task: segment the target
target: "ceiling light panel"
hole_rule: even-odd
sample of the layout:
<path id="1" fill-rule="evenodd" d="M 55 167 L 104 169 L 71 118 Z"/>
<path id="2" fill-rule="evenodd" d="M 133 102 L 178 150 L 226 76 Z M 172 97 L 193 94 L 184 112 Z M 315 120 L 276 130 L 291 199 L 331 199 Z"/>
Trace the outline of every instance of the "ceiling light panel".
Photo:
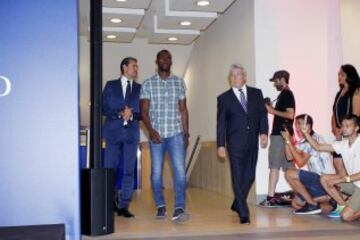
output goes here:
<path id="1" fill-rule="evenodd" d="M 106 39 L 115 39 L 118 37 L 116 35 L 112 34 L 107 34 L 106 37 Z"/>
<path id="2" fill-rule="evenodd" d="M 140 25 L 144 16 L 145 12 L 143 9 L 135 9 L 113 8 L 105 8 L 104 6 L 103 11 L 103 26 L 106 27 L 125 27 L 138 28 Z"/>
<path id="3" fill-rule="evenodd" d="M 135 28 L 113 27 L 103 27 L 103 41 L 106 42 L 120 42 L 127 43 L 132 42 L 135 36 L 136 30 Z"/>
<path id="4" fill-rule="evenodd" d="M 150 43 L 166 43 L 185 44 L 190 44 L 200 35 L 200 31 L 199 30 L 179 29 L 162 29 L 158 27 L 158 22 L 156 14 L 153 18 L 153 30 L 151 34 L 152 35 L 148 37 Z M 169 39 L 176 40 L 171 38 L 176 37 L 178 40 L 174 41 L 170 41 Z"/>
<path id="5" fill-rule="evenodd" d="M 197 6 L 204 7 L 210 5 L 210 2 L 206 0 L 200 0 L 202 1 L 197 1 L 196 4 Z"/>
<path id="6" fill-rule="evenodd" d="M 182 26 L 189 26 L 193 24 L 189 21 L 181 21 L 180 24 Z"/>
<path id="7" fill-rule="evenodd" d="M 177 28 L 184 29 L 205 30 L 218 16 L 217 12 L 194 11 L 185 11 L 171 10 L 171 2 L 168 0 L 164 0 L 164 13 L 158 15 L 158 24 L 159 28 L 170 29 L 175 29 Z M 186 26 L 179 25 L 179 22 L 183 22 L 181 21 L 186 21 L 191 22 L 191 25 Z"/>
<path id="8" fill-rule="evenodd" d="M 123 21 L 119 18 L 111 18 L 110 21 L 111 22 L 117 24 L 115 23 L 120 23 Z"/>
<path id="9" fill-rule="evenodd" d="M 209 0 L 210 4 L 206 6 L 198 6 L 197 4 L 198 0 L 169 0 L 170 2 L 170 10 L 183 11 L 202 11 L 215 12 L 222 13 L 236 0 Z"/>

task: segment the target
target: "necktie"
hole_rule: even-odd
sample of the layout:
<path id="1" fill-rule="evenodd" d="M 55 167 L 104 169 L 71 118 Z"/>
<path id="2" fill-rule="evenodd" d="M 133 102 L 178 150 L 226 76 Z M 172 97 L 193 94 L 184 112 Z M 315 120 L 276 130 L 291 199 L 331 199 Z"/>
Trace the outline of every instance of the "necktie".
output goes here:
<path id="1" fill-rule="evenodd" d="M 127 82 L 126 88 L 125 99 L 125 105 L 128 106 L 129 106 L 131 93 L 131 84 L 129 79 Z"/>
<path id="2" fill-rule="evenodd" d="M 127 106 L 128 107 L 130 103 L 131 89 L 131 84 L 129 79 L 127 82 L 125 96 L 125 106 Z M 128 126 L 128 122 L 126 121 L 124 121 L 123 126 L 126 127 Z"/>
<path id="3" fill-rule="evenodd" d="M 240 103 L 243 108 L 246 113 L 247 111 L 247 101 L 245 97 L 245 95 L 242 89 L 239 89 L 240 93 Z"/>

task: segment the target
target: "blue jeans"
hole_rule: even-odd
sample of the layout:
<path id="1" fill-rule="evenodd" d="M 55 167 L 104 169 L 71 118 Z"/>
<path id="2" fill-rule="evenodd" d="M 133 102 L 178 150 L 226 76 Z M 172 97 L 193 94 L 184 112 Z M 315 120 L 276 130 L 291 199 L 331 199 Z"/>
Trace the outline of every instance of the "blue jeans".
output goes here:
<path id="1" fill-rule="evenodd" d="M 151 177 L 153 194 L 156 206 L 159 207 L 165 206 L 163 191 L 162 172 L 165 152 L 167 151 L 169 155 L 172 164 L 174 176 L 174 181 L 175 203 L 174 209 L 179 208 L 185 209 L 186 188 L 185 165 L 185 147 L 184 143 L 183 134 L 179 134 L 172 137 L 166 138 L 162 138 L 160 144 L 156 144 L 151 141 L 150 140 L 151 162 L 152 160 L 151 169 Z"/>

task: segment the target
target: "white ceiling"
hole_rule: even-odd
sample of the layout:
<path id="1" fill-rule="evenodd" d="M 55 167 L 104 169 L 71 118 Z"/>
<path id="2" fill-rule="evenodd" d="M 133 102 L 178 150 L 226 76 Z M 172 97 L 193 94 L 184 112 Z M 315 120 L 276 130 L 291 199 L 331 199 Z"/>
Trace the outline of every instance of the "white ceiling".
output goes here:
<path id="1" fill-rule="evenodd" d="M 223 13 L 229 6 L 235 0 L 212 0 L 210 1 L 210 5 L 203 7 L 197 6 L 196 2 L 198 1 L 196 0 L 169 0 L 170 2 L 170 10 L 183 11 L 197 11 L 216 12 Z"/>
<path id="2" fill-rule="evenodd" d="M 128 0 L 124 2 L 119 2 L 115 0 L 103 0 L 103 5 L 104 7 L 123 8 L 143 9 L 148 9 L 150 5 L 151 1 L 152 0 Z"/>
<path id="3" fill-rule="evenodd" d="M 119 2 L 115 0 L 103 0 L 103 41 L 120 42 L 131 42 L 135 37 L 142 38 L 147 38 L 150 44 L 151 43 L 190 44 L 200 35 L 201 31 L 205 31 L 212 22 L 229 7 L 235 0 L 207 0 L 211 3 L 203 8 L 196 5 L 197 0 L 128 0 L 125 2 Z M 89 0 L 79 0 L 80 18 L 80 34 L 89 36 L 89 25 L 90 21 L 89 10 Z M 191 21 L 191 26 L 181 26 L 180 21 Z M 121 23 L 113 23 L 109 21 L 113 18 L 121 19 Z M 168 41 L 169 37 L 176 37 L 177 41 Z M 107 39 L 107 35 L 113 35 L 113 39 Z"/>

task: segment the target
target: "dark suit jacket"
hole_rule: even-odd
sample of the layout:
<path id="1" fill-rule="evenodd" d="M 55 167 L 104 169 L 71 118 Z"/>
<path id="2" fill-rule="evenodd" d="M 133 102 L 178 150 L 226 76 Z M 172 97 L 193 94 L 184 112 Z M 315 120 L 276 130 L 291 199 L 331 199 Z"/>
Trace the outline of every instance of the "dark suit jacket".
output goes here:
<path id="1" fill-rule="evenodd" d="M 120 79 L 116 79 L 107 82 L 103 91 L 102 102 L 102 108 L 103 114 L 106 118 L 103 127 L 103 135 L 106 140 L 111 142 L 115 144 L 119 142 L 125 141 L 128 143 L 138 143 L 140 138 L 139 126 L 140 116 L 140 109 L 139 105 L 140 99 L 140 91 L 141 85 L 133 81 L 129 107 L 133 109 L 133 120 L 128 122 L 127 128 L 123 126 L 124 122 L 123 119 L 119 117 L 119 112 L 125 108 L 125 99 L 124 99 L 122 87 Z"/>
<path id="2" fill-rule="evenodd" d="M 248 113 L 245 112 L 233 91 L 232 88 L 218 96 L 217 115 L 217 145 L 218 147 L 226 145 L 230 154 L 235 154 L 240 151 L 247 150 L 257 150 L 258 148 L 259 134 L 268 134 L 268 124 L 267 111 L 265 107 L 262 93 L 260 89 L 247 86 L 247 105 Z"/>

